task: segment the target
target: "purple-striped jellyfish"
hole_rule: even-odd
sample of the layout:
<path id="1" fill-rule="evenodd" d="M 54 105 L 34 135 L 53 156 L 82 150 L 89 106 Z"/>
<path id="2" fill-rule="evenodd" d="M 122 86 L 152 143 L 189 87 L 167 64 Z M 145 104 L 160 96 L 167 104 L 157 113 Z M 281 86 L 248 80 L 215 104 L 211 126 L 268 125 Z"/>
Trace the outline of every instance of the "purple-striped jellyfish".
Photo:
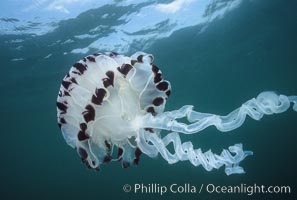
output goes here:
<path id="1" fill-rule="evenodd" d="M 247 115 L 256 120 L 260 120 L 265 115 L 284 112 L 290 107 L 290 103 L 293 103 L 293 109 L 297 112 L 297 96 L 291 96 L 279 95 L 273 92 L 263 92 L 256 97 L 242 104 L 242 106 L 225 116 L 196 112 L 191 105 L 186 105 L 177 110 L 164 112 L 165 105 L 171 91 L 170 82 L 164 80 L 161 71 L 153 62 L 153 56 L 139 51 L 130 57 L 110 52 L 90 55 L 75 63 L 65 77 L 62 82 L 57 100 L 57 114 L 59 127 L 68 145 L 76 149 L 83 162 L 87 167 L 99 170 L 99 165 L 112 161 L 120 161 L 125 168 L 131 165 L 137 165 L 141 154 L 145 154 L 151 157 L 155 157 L 159 154 L 170 164 L 188 160 L 195 166 L 201 165 L 208 171 L 225 166 L 226 175 L 237 173 L 244 173 L 244 169 L 238 165 L 245 157 L 254 154 L 250 151 L 244 151 L 241 144 L 236 144 L 224 150 L 219 154 L 214 154 L 211 150 L 204 152 L 199 149 L 195 149 L 191 142 L 182 142 L 178 134 L 191 134 L 199 132 L 210 126 L 214 126 L 220 131 L 225 132 L 241 127 Z M 174 153 L 170 152 L 166 146 L 173 143 Z M 186 118 L 189 124 L 178 122 L 180 118 Z M 162 137 L 160 133 L 163 129 L 169 132 L 166 136 Z"/>

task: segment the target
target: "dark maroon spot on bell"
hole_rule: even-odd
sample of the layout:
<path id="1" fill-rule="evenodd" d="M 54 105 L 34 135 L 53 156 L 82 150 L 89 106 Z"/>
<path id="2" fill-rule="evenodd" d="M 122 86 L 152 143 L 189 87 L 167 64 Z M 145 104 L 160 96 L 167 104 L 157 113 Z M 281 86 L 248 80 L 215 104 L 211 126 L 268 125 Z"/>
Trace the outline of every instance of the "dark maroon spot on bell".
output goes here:
<path id="1" fill-rule="evenodd" d="M 117 158 L 120 159 L 122 158 L 123 150 L 123 149 L 119 147 L 118 149 L 118 153 Z"/>
<path id="2" fill-rule="evenodd" d="M 70 81 L 73 83 L 77 84 L 77 82 L 75 78 L 71 78 Z"/>
<path id="3" fill-rule="evenodd" d="M 66 113 L 67 107 L 67 106 L 60 102 L 57 102 L 56 104 L 59 110 L 61 110 L 63 114 Z"/>
<path id="4" fill-rule="evenodd" d="M 90 121 L 94 120 L 95 116 L 95 110 L 90 104 L 85 107 L 85 109 L 87 110 L 82 113 L 84 118 L 87 123 Z"/>
<path id="5" fill-rule="evenodd" d="M 70 75 L 68 71 L 65 77 L 66 78 L 70 77 Z"/>
<path id="6" fill-rule="evenodd" d="M 106 74 L 107 77 L 112 80 L 113 83 L 114 77 L 114 72 L 112 71 L 107 71 Z"/>
<path id="7" fill-rule="evenodd" d="M 59 92 L 58 96 L 61 97 L 62 97 L 62 91 L 60 89 Z"/>
<path id="8" fill-rule="evenodd" d="M 64 118 L 60 118 L 60 123 L 62 124 L 66 124 L 66 120 Z"/>
<path id="9" fill-rule="evenodd" d="M 112 159 L 110 155 L 106 155 L 103 160 L 104 163 L 107 163 L 111 161 Z"/>
<path id="10" fill-rule="evenodd" d="M 111 150 L 111 146 L 105 139 L 105 145 L 107 150 L 110 151 Z"/>
<path id="11" fill-rule="evenodd" d="M 92 169 L 92 168 L 88 162 L 87 160 L 85 163 L 85 164 L 88 169 Z"/>
<path id="12" fill-rule="evenodd" d="M 113 86 L 111 82 L 110 83 L 110 79 L 106 78 L 104 78 L 102 79 L 104 87 L 106 88 L 110 86 Z"/>
<path id="13" fill-rule="evenodd" d="M 126 76 L 133 67 L 131 65 L 127 64 L 123 64 L 122 66 L 117 68 L 119 72 Z"/>
<path id="14" fill-rule="evenodd" d="M 154 83 L 158 83 L 159 82 L 162 80 L 162 74 L 161 73 L 157 73 L 154 78 Z"/>
<path id="15" fill-rule="evenodd" d="M 153 100 L 153 105 L 157 106 L 161 106 L 159 105 L 163 104 L 164 100 L 162 97 L 158 97 Z"/>
<path id="16" fill-rule="evenodd" d="M 142 153 L 140 149 L 137 147 L 135 151 L 135 157 L 139 157 Z"/>
<path id="17" fill-rule="evenodd" d="M 96 89 L 95 93 L 97 97 L 98 97 L 103 100 L 103 99 L 106 95 L 106 90 L 102 88 L 98 88 L 100 89 Z"/>
<path id="18" fill-rule="evenodd" d="M 142 63 L 143 61 L 143 55 L 139 55 L 137 58 L 137 61 Z"/>
<path id="19" fill-rule="evenodd" d="M 148 107 L 147 110 L 147 112 L 152 114 L 154 116 L 157 114 L 154 109 L 153 107 Z"/>
<path id="20" fill-rule="evenodd" d="M 85 132 L 87 128 L 87 124 L 85 123 L 81 123 L 80 125 L 80 129 L 84 132 Z"/>
<path id="21" fill-rule="evenodd" d="M 74 74 L 81 75 L 81 73 L 74 71 L 70 71 Z"/>
<path id="22" fill-rule="evenodd" d="M 155 87 L 158 89 L 162 91 L 166 91 L 168 88 L 168 83 L 166 82 L 161 82 Z"/>
<path id="23" fill-rule="evenodd" d="M 86 62 L 86 58 L 83 58 L 83 62 Z"/>
<path id="24" fill-rule="evenodd" d="M 111 57 L 114 57 L 118 55 L 118 53 L 114 52 L 113 52 L 109 53 L 110 58 Z"/>
<path id="25" fill-rule="evenodd" d="M 122 161 L 122 167 L 124 168 L 128 168 L 130 165 L 130 163 L 126 161 Z"/>
<path id="26" fill-rule="evenodd" d="M 166 95 L 169 97 L 171 93 L 171 91 L 169 89 L 167 92 L 166 90 Z"/>
<path id="27" fill-rule="evenodd" d="M 133 64 L 137 63 L 137 60 L 131 60 L 131 65 L 135 65 Z"/>
<path id="28" fill-rule="evenodd" d="M 159 70 L 159 68 L 155 65 L 153 63 L 152 67 L 152 71 L 155 73 L 153 74 L 157 74 Z"/>
<path id="29" fill-rule="evenodd" d="M 92 55 L 97 56 L 101 55 L 101 53 L 95 53 Z"/>
<path id="30" fill-rule="evenodd" d="M 89 139 L 89 137 L 85 132 L 81 131 L 80 130 L 77 136 L 79 141 L 83 141 L 87 139 Z"/>
<path id="31" fill-rule="evenodd" d="M 65 89 L 68 89 L 71 84 L 71 82 L 65 81 L 63 79 L 62 84 Z"/>
<path id="32" fill-rule="evenodd" d="M 137 166 L 139 162 L 139 158 L 135 158 L 133 162 L 133 164 Z"/>
<path id="33" fill-rule="evenodd" d="M 88 157 L 87 151 L 84 149 L 80 147 L 78 148 L 78 152 L 81 158 L 84 160 Z"/>
<path id="34" fill-rule="evenodd" d="M 92 56 L 87 56 L 86 58 L 91 62 L 95 62 L 95 58 Z"/>
<path id="35" fill-rule="evenodd" d="M 72 66 L 75 67 L 82 75 L 87 68 L 85 67 L 87 66 L 81 63 L 76 63 Z"/>
<path id="36" fill-rule="evenodd" d="M 108 78 L 104 78 L 102 79 L 103 81 L 104 87 L 106 88 L 111 85 L 112 86 L 114 86 L 114 72 L 112 71 L 107 71 L 106 74 Z"/>
<path id="37" fill-rule="evenodd" d="M 105 96 L 106 96 L 106 92 L 107 93 L 105 89 L 101 88 L 97 89 L 96 87 L 95 93 L 96 94 L 92 96 L 92 101 L 91 99 L 92 103 L 93 103 L 97 105 L 101 105 Z"/>
<path id="38" fill-rule="evenodd" d="M 64 96 L 70 96 L 70 93 L 68 91 L 64 91 Z"/>
<path id="39" fill-rule="evenodd" d="M 154 133 L 153 129 L 151 128 L 144 128 L 144 130 L 150 132 L 150 133 Z"/>
<path id="40" fill-rule="evenodd" d="M 138 165 L 140 157 L 140 156 L 142 153 L 140 149 L 138 148 L 136 148 L 135 153 L 134 165 Z"/>

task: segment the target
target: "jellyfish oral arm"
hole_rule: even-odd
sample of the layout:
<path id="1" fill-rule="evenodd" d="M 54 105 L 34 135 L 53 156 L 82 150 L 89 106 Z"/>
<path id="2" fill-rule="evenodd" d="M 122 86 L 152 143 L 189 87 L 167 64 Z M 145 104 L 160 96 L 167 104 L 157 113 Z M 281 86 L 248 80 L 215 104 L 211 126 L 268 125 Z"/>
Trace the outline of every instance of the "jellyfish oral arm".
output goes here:
<path id="1" fill-rule="evenodd" d="M 225 132 L 233 130 L 241 126 L 245 120 L 247 115 L 256 120 L 260 120 L 264 115 L 270 115 L 276 113 L 281 113 L 286 111 L 290 107 L 290 103 L 293 103 L 293 110 L 297 111 L 297 96 L 292 96 L 278 95 L 273 92 L 261 92 L 257 97 L 250 100 L 246 102 L 240 107 L 225 116 L 221 116 L 213 114 L 197 112 L 193 110 L 193 106 L 189 105 L 184 106 L 178 110 L 167 112 L 162 113 L 156 116 L 153 116 L 149 114 L 143 116 L 142 123 L 141 121 L 143 127 L 148 127 L 177 132 L 187 134 L 191 134 L 199 132 L 210 126 L 214 126 L 220 131 Z M 186 117 L 190 124 L 179 123 L 176 119 L 182 118 Z"/>
<path id="2" fill-rule="evenodd" d="M 288 99 L 290 102 L 294 103 L 293 107 L 293 111 L 294 109 L 297 113 L 297 96 L 289 96 Z"/>
<path id="3" fill-rule="evenodd" d="M 254 154 L 250 151 L 243 151 L 242 144 L 236 144 L 222 151 L 220 155 L 214 154 L 210 150 L 204 153 L 202 153 L 201 149 L 194 149 L 191 142 L 186 142 L 182 143 L 178 134 L 179 133 L 191 134 L 199 132 L 210 126 L 214 126 L 219 130 L 223 132 L 234 130 L 242 125 L 247 115 L 256 120 L 260 120 L 265 114 L 267 115 L 284 112 L 290 107 L 290 103 L 294 103 L 293 108 L 297 112 L 297 96 L 292 96 L 278 95 L 273 92 L 262 92 L 257 97 L 246 102 L 239 108 L 233 111 L 229 114 L 225 116 L 221 116 L 217 115 L 193 111 L 193 106 L 188 105 L 184 106 L 178 110 L 162 113 L 156 116 L 153 116 L 149 114 L 145 115 L 141 121 L 138 118 L 138 124 L 140 123 L 142 127 L 149 127 L 163 130 L 174 131 L 163 138 L 158 137 L 157 135 L 144 132 L 140 132 L 138 142 L 139 146 L 143 152 L 152 157 L 153 157 L 160 153 L 165 160 L 171 164 L 180 161 L 188 160 L 195 166 L 202 165 L 207 171 L 211 171 L 213 168 L 217 169 L 224 165 L 225 165 L 225 172 L 227 175 L 239 173 L 244 173 L 244 169 L 238 165 L 245 157 Z M 185 117 L 193 124 L 186 124 L 177 122 L 176 119 L 182 118 Z M 166 146 L 172 142 L 173 144 L 175 154 L 170 153 Z"/>
<path id="4" fill-rule="evenodd" d="M 201 149 L 194 149 L 192 142 L 186 142 L 182 143 L 179 136 L 177 132 L 172 132 L 167 135 L 162 139 L 155 134 L 146 134 L 142 132 L 139 140 L 138 145 L 143 152 L 151 157 L 155 157 L 159 152 L 164 159 L 170 164 L 177 163 L 175 162 L 188 160 L 195 166 L 202 165 L 207 171 L 211 171 L 213 168 L 217 169 L 225 165 L 225 172 L 227 175 L 234 174 L 240 174 L 245 173 L 244 169 L 238 165 L 240 162 L 245 159 L 245 157 L 253 154 L 253 151 L 243 151 L 242 144 L 236 144 L 228 148 L 228 150 L 224 149 L 220 155 L 215 154 L 210 150 L 203 153 Z M 166 146 L 170 144 L 173 143 L 174 153 L 170 153 Z M 150 142 L 151 144 L 147 143 Z"/>

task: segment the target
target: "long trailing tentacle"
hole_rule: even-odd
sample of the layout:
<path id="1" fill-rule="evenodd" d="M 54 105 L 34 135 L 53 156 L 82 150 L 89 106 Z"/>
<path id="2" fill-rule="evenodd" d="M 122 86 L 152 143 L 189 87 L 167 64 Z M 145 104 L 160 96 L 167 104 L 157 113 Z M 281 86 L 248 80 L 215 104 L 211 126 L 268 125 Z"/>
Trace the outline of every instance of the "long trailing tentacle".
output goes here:
<path id="1" fill-rule="evenodd" d="M 240 107 L 229 114 L 225 116 L 221 116 L 213 114 L 203 113 L 193 111 L 193 106 L 187 105 L 178 110 L 167 112 L 162 113 L 156 116 L 152 116 L 148 114 L 144 116 L 141 121 L 141 126 L 154 128 L 172 131 L 181 133 L 190 134 L 194 133 L 199 132 L 208 127 L 213 125 L 219 130 L 223 132 L 234 130 L 242 125 L 247 115 L 256 120 L 260 120 L 264 115 L 270 115 L 276 113 L 281 113 L 286 111 L 290 107 L 290 103 L 294 103 L 293 108 L 297 112 L 297 96 L 292 96 L 278 95 L 273 92 L 261 92 L 257 97 L 250 100 L 246 102 Z M 186 117 L 190 123 L 189 125 L 176 121 L 176 119 Z"/>
<path id="2" fill-rule="evenodd" d="M 250 151 L 242 151 L 242 144 L 235 144 L 234 146 L 230 146 L 227 151 L 225 148 L 220 155 L 215 154 L 211 152 L 211 150 L 203 153 L 201 149 L 194 149 L 191 142 L 186 142 L 182 143 L 179 136 L 177 132 L 172 132 L 167 135 L 162 139 L 155 134 L 153 134 L 146 132 L 141 132 L 139 136 L 138 143 L 139 148 L 145 153 L 151 157 L 155 157 L 159 152 L 166 161 L 171 164 L 181 161 L 189 160 L 194 166 L 202 165 L 207 171 L 211 171 L 213 168 L 217 169 L 225 165 L 225 172 L 227 175 L 234 174 L 239 174 L 244 173 L 244 169 L 238 165 L 246 156 L 254 154 Z M 169 150 L 165 147 L 171 143 L 173 143 L 174 153 L 169 152 Z"/>

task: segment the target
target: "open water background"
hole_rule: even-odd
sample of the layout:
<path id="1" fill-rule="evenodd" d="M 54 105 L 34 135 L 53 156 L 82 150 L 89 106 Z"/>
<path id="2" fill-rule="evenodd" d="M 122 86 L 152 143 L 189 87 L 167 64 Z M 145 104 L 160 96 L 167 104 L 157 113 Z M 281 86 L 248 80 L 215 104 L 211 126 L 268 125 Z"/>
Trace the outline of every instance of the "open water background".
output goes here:
<path id="1" fill-rule="evenodd" d="M 164 77 L 172 83 L 172 94 L 167 104 L 166 110 L 173 110 L 187 104 L 195 105 L 195 110 L 225 115 L 262 91 L 271 90 L 288 95 L 297 95 L 297 26 L 296 1 L 285 0 L 242 1 L 219 17 L 211 19 L 211 15 L 233 1 L 200 1 L 210 5 L 205 17 L 210 19 L 200 23 L 176 26 L 170 22 L 171 13 L 160 16 L 148 13 L 145 19 L 164 17 L 163 23 L 150 29 L 141 28 L 142 32 L 136 31 L 132 34 L 121 35 L 121 42 L 127 38 L 127 43 L 115 43 L 117 36 L 114 32 L 128 21 L 127 14 L 132 13 L 131 18 L 136 19 L 142 8 L 159 3 L 168 4 L 172 1 L 144 1 L 134 4 L 120 5 L 120 0 L 111 5 L 102 5 L 86 10 L 74 17 L 55 22 L 55 28 L 47 32 L 34 23 L 23 25 L 9 17 L 15 10 L 5 11 L 1 20 L 0 51 L 1 60 L 0 97 L 1 150 L 0 185 L 0 199 L 88 199 L 92 200 L 109 199 L 296 199 L 297 189 L 296 161 L 297 145 L 297 113 L 291 110 L 278 115 L 265 116 L 260 122 L 248 119 L 241 128 L 227 133 L 222 133 L 211 127 L 199 133 L 182 137 L 183 141 L 192 141 L 196 148 L 220 153 L 222 149 L 237 143 L 243 143 L 244 149 L 254 151 L 254 156 L 247 157 L 241 164 L 247 174 L 226 176 L 223 168 L 209 172 L 200 167 L 194 167 L 188 162 L 182 162 L 172 165 L 167 164 L 160 156 L 154 159 L 142 155 L 139 166 L 122 169 L 119 163 L 110 163 L 103 166 L 100 172 L 87 170 L 73 149 L 66 145 L 56 122 L 56 109 L 55 104 L 61 80 L 74 62 L 91 53 L 112 50 L 129 55 L 139 50 L 151 53 L 155 56 L 155 62 L 163 72 Z M 290 185 L 292 194 L 258 194 L 250 196 L 246 194 L 209 194 L 205 190 L 200 194 L 143 194 L 125 193 L 122 189 L 124 184 L 133 185 L 137 183 L 165 185 L 169 186 L 174 183 L 181 185 L 188 183 L 199 188 L 201 184 L 230 185 Z M 189 23 L 195 9 L 201 10 L 198 4 L 192 7 L 190 3 L 182 5 L 188 9 L 179 14 L 185 24 Z M 100 42 L 92 44 L 87 52 L 79 51 L 101 38 Z M 100 25 L 106 26 L 93 32 L 88 31 Z M 76 35 L 92 34 L 83 39 Z M 141 22 L 135 21 L 134 26 L 142 26 Z M 61 44 L 69 39 L 69 43 Z M 154 34 L 150 39 L 146 37 Z M 34 10 L 29 12 L 34 15 Z"/>

